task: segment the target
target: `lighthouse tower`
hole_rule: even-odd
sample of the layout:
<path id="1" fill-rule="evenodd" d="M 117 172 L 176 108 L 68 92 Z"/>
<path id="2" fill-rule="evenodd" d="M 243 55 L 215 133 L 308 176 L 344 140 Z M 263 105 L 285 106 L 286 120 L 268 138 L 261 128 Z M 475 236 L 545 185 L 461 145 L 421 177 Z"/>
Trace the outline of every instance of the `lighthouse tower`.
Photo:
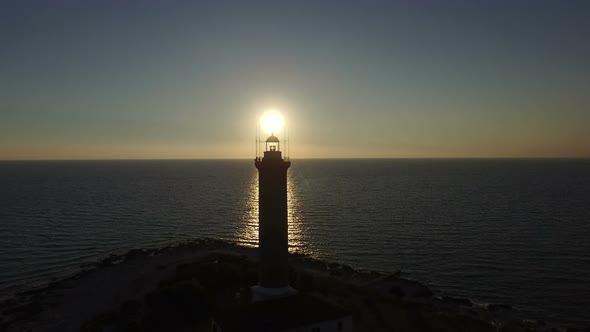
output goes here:
<path id="1" fill-rule="evenodd" d="M 287 171 L 291 164 L 288 160 L 283 160 L 279 139 L 273 134 L 266 139 L 264 155 L 255 159 L 255 165 L 259 173 L 259 285 L 253 288 L 255 299 L 263 300 L 270 298 L 285 296 L 293 293 L 293 289 L 289 287 L 288 278 L 288 219 L 287 196 Z"/>
<path id="2" fill-rule="evenodd" d="M 257 285 L 250 288 L 251 292 L 243 292 L 244 297 L 229 300 L 212 313 L 212 331 L 223 332 L 266 331 L 286 332 L 291 331 L 352 331 L 352 312 L 327 299 L 307 292 L 300 293 L 289 286 L 288 239 L 287 172 L 291 164 L 287 157 L 283 158 L 279 139 L 272 133 L 266 140 L 263 156 L 258 156 L 259 138 L 259 131 L 257 131 L 257 155 L 255 159 L 255 165 L 259 173 L 259 281 Z"/>

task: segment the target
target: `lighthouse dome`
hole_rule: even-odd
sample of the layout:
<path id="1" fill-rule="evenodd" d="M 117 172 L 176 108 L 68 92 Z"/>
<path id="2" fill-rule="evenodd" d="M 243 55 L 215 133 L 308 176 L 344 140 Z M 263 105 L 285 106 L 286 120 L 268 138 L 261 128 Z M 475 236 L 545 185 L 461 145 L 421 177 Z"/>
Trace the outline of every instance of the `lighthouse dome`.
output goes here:
<path id="1" fill-rule="evenodd" d="M 278 143 L 279 141 L 279 140 L 276 136 L 272 135 L 268 137 L 266 141 L 268 143 Z"/>

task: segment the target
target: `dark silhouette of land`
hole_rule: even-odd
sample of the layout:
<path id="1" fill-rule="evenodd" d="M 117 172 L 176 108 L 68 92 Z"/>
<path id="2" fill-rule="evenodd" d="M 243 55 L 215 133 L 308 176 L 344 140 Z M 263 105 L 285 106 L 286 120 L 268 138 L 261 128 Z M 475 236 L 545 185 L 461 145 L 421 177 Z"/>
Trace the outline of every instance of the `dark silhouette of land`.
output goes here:
<path id="1" fill-rule="evenodd" d="M 14 300 L 2 304 L 2 331 L 209 331 L 211 327 L 210 316 L 219 304 L 231 299 L 236 300 L 236 294 L 242 294 L 242 301 L 250 286 L 258 283 L 258 267 L 257 250 L 218 240 L 200 239 L 160 249 L 141 249 L 133 250 L 124 255 L 111 255 L 69 278 L 51 284 L 41 289 L 22 293 Z M 399 272 L 391 273 L 357 270 L 344 265 L 319 261 L 301 254 L 289 254 L 289 283 L 302 294 L 319 297 L 338 304 L 352 312 L 354 331 L 559 331 L 539 320 L 524 320 L 508 304 L 494 304 L 479 306 L 464 298 L 440 297 L 423 284 L 401 277 Z"/>

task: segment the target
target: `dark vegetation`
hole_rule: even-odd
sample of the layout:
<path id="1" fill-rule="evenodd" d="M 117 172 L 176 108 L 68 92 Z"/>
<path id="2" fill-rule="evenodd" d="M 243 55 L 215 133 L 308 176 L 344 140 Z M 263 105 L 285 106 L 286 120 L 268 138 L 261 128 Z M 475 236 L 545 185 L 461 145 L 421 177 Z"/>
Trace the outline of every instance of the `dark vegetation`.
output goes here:
<path id="1" fill-rule="evenodd" d="M 156 289 L 148 293 L 143 299 L 127 301 L 119 308 L 85 323 L 82 327 L 81 331 L 192 331 L 208 327 L 209 316 L 214 305 L 225 299 L 234 297 L 237 292 L 248 284 L 257 280 L 256 267 L 241 257 L 229 255 L 213 254 L 206 258 L 189 264 L 181 264 L 177 266 L 174 275 L 171 279 L 161 281 Z"/>
<path id="2" fill-rule="evenodd" d="M 291 259 L 291 284 L 301 292 L 311 292 L 330 299 L 353 312 L 353 324 L 356 331 L 557 331 L 538 321 L 524 321 L 515 319 L 499 320 L 494 312 L 508 312 L 513 309 L 505 305 L 494 305 L 489 308 L 475 306 L 469 299 L 449 297 L 436 298 L 430 289 L 416 282 L 401 278 L 398 274 L 386 274 L 368 271 L 360 271 L 338 264 L 327 264 L 302 255 L 294 255 Z M 223 253 L 215 253 L 197 261 L 178 265 L 172 278 L 160 282 L 158 287 L 141 299 L 132 299 L 115 309 L 84 323 L 81 331 L 207 331 L 210 327 L 209 317 L 212 310 L 226 302 L 237 299 L 245 303 L 249 301 L 249 287 L 257 283 L 257 264 L 245 256 Z"/>
<path id="3" fill-rule="evenodd" d="M 290 254 L 290 284 L 300 292 L 308 292 L 328 298 L 353 312 L 354 331 L 500 331 L 504 332 L 545 331 L 590 331 L 590 329 L 557 329 L 537 320 L 525 320 L 508 304 L 477 305 L 468 299 L 448 296 L 438 297 L 429 288 L 418 282 L 402 278 L 399 273 L 383 273 L 372 271 L 356 270 L 348 266 L 335 263 L 328 263 L 300 254 Z M 195 260 L 175 266 L 154 266 L 161 271 L 173 268 L 167 279 L 159 281 L 157 286 L 138 298 L 131 298 L 109 311 L 98 315 L 82 324 L 81 331 L 210 331 L 209 317 L 214 309 L 230 300 L 248 303 L 250 298 L 250 286 L 257 284 L 258 276 L 257 263 L 248 257 L 255 257 L 255 249 L 240 247 L 235 244 L 213 239 L 201 239 L 158 249 L 141 249 L 133 250 L 124 255 L 111 255 L 92 265 L 94 269 L 105 268 L 114 264 L 124 264 L 129 260 L 155 255 L 160 255 L 181 250 L 198 253 Z M 31 290 L 18 294 L 18 298 L 0 303 L 0 332 L 12 327 L 14 331 L 26 331 L 31 329 L 19 327 L 18 323 L 34 321 L 38 315 L 46 310 L 47 303 L 58 300 L 52 294 L 62 288 L 66 288 L 94 270 L 89 268 L 65 280 L 54 282 L 41 289 Z"/>

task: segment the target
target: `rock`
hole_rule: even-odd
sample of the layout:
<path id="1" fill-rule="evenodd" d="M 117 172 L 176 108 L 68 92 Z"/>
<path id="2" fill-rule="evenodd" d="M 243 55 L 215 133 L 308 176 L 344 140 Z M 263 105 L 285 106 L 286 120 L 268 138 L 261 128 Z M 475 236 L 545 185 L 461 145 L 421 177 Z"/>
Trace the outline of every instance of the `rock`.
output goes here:
<path id="1" fill-rule="evenodd" d="M 410 280 L 400 279 L 400 281 L 403 281 L 401 285 L 402 288 L 407 297 L 422 298 L 431 298 L 434 294 L 429 288 L 422 284 L 418 282 Z"/>
<path id="2" fill-rule="evenodd" d="M 36 288 L 20 292 L 20 293 L 17 294 L 20 296 L 26 296 L 37 295 L 43 293 L 46 289 L 46 287 L 38 287 L 40 288 Z"/>
<path id="3" fill-rule="evenodd" d="M 148 308 L 147 321 L 156 327 L 162 327 L 177 321 L 190 321 L 204 319 L 207 317 L 208 307 L 205 291 L 199 283 L 194 281 L 182 281 L 153 291 L 146 296 L 146 303 Z"/>
<path id="4" fill-rule="evenodd" d="M 343 276 L 343 272 L 340 270 L 330 270 L 329 274 L 330 276 L 339 277 Z"/>
<path id="5" fill-rule="evenodd" d="M 125 255 L 125 259 L 127 260 L 139 257 L 146 255 L 147 252 L 143 249 L 132 249 Z"/>
<path id="6" fill-rule="evenodd" d="M 119 255 L 114 254 L 110 254 L 109 256 L 103 259 L 96 263 L 94 264 L 98 267 L 104 267 L 116 264 L 122 261 L 122 257 Z"/>
<path id="7" fill-rule="evenodd" d="M 127 322 L 122 329 L 123 331 L 130 332 L 141 332 L 144 330 L 139 322 L 135 321 L 129 321 L 131 322 Z"/>
<path id="8" fill-rule="evenodd" d="M 526 319 L 522 321 L 527 327 L 536 328 L 540 328 L 546 326 L 546 325 L 545 321 L 541 320 L 533 319 Z"/>
<path id="9" fill-rule="evenodd" d="M 492 312 L 506 311 L 512 309 L 512 306 L 508 304 L 488 304 L 487 307 L 488 310 Z"/>
<path id="10" fill-rule="evenodd" d="M 9 298 L 0 303 L 0 308 L 11 307 L 17 304 L 17 300 L 14 298 Z"/>
<path id="11" fill-rule="evenodd" d="M 142 304 L 137 300 L 128 300 L 123 303 L 120 308 L 120 314 L 122 318 L 127 318 L 131 317 L 136 316 L 139 314 Z"/>
<path id="12" fill-rule="evenodd" d="M 3 314 L 6 315 L 21 314 L 28 317 L 36 314 L 42 311 L 42 306 L 38 301 L 35 301 L 7 309 L 3 311 Z"/>
<path id="13" fill-rule="evenodd" d="M 303 272 L 298 274 L 296 283 L 296 287 L 299 291 L 306 292 L 312 291 L 314 288 L 314 278 L 312 274 Z"/>
<path id="14" fill-rule="evenodd" d="M 370 281 L 370 285 L 384 293 L 389 294 L 406 297 L 407 298 L 421 298 L 419 299 L 431 298 L 434 294 L 429 288 L 419 282 L 402 278 L 393 275 L 389 275 L 374 281 Z"/>
<path id="15" fill-rule="evenodd" d="M 401 288 L 401 287 L 397 285 L 393 285 L 389 290 L 389 294 L 399 296 L 397 297 L 401 297 L 405 296 L 405 294 Z"/>
<path id="16" fill-rule="evenodd" d="M 510 321 L 501 326 L 498 331 L 501 332 L 525 332 L 525 328 L 522 323 L 523 322 L 515 321 Z"/>
<path id="17" fill-rule="evenodd" d="M 574 328 L 570 327 L 566 329 L 566 332 L 590 332 L 590 327 L 584 328 Z"/>
<path id="18" fill-rule="evenodd" d="M 458 305 L 472 307 L 473 305 L 472 301 L 466 298 L 455 297 L 447 296 L 443 296 L 442 299 L 447 302 L 453 303 Z"/>
<path id="19" fill-rule="evenodd" d="M 417 316 L 418 320 L 414 322 L 414 326 L 418 327 L 418 330 L 412 329 L 412 331 L 434 331 L 471 332 L 475 331 L 480 332 L 494 332 L 496 331 L 495 327 L 488 322 L 479 319 L 475 317 L 466 316 L 449 313 L 437 313 L 431 316 L 425 317 Z M 417 324 L 427 325 L 425 326 L 421 326 Z"/>

